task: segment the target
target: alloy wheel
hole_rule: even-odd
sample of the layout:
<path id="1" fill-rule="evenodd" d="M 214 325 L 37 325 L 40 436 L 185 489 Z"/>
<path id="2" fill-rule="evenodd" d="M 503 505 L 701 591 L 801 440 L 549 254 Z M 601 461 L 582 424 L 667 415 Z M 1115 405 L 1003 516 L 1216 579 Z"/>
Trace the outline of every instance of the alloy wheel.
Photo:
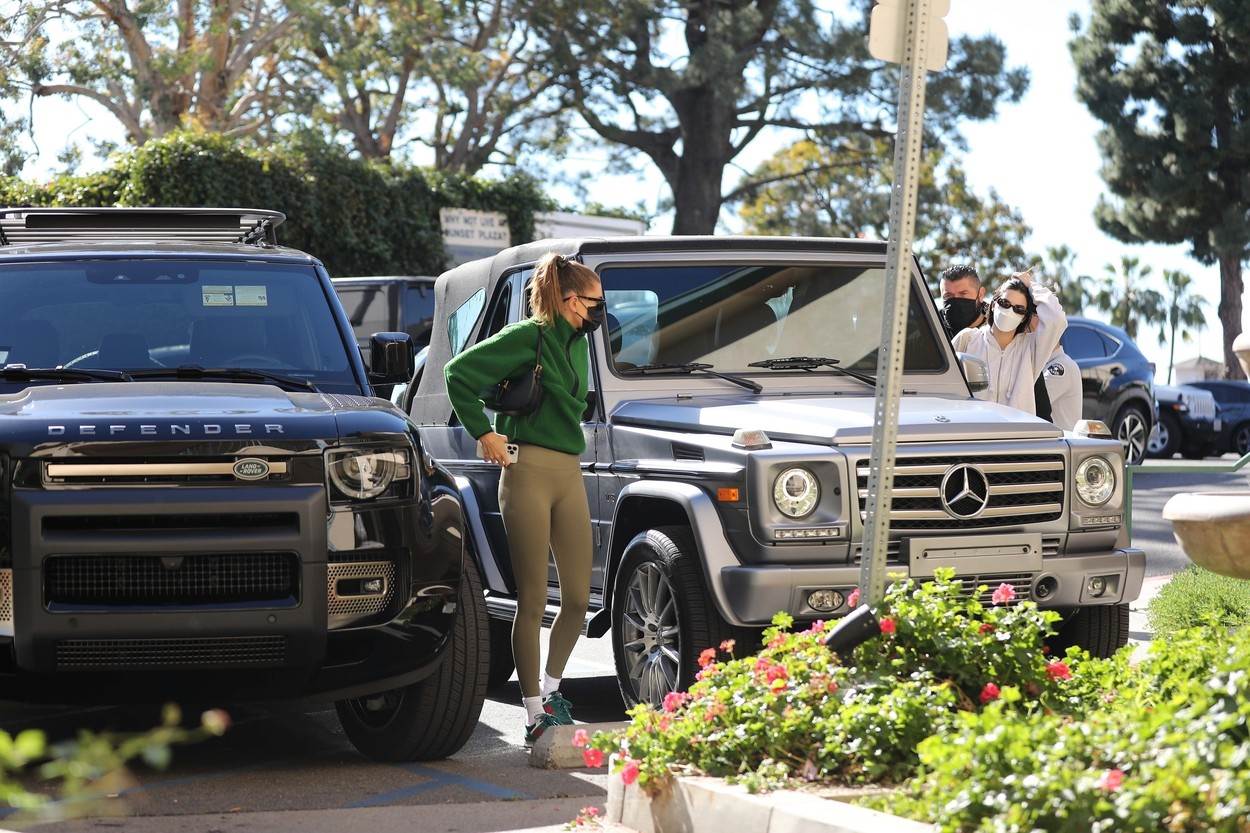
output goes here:
<path id="1" fill-rule="evenodd" d="M 1136 410 L 1129 410 L 1125 414 L 1120 423 L 1118 431 L 1118 438 L 1123 445 L 1128 463 L 1134 465 L 1139 464 L 1144 456 L 1148 435 L 1145 421 Z"/>
<path id="2" fill-rule="evenodd" d="M 665 573 L 655 563 L 644 563 L 635 571 L 628 584 L 622 621 L 622 645 L 624 649 L 627 673 L 638 701 L 660 705 L 665 695 L 677 689 L 681 659 L 680 622 L 674 589 Z"/>
<path id="3" fill-rule="evenodd" d="M 1148 440 L 1147 449 L 1151 454 L 1161 454 L 1168 447 L 1170 440 L 1170 434 L 1165 422 L 1160 420 L 1155 426 Z"/>
<path id="4" fill-rule="evenodd" d="M 405 689 L 400 688 L 387 691 L 365 697 L 350 699 L 348 702 L 352 711 L 362 723 L 376 729 L 386 728 L 403 705 L 404 701 Z"/>

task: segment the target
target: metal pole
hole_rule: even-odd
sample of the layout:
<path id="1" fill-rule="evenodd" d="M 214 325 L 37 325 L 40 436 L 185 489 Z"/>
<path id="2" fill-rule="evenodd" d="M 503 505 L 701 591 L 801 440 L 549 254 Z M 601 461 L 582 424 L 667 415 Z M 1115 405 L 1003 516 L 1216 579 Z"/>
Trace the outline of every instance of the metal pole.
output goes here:
<path id="1" fill-rule="evenodd" d="M 898 124 L 894 162 L 894 186 L 891 199 L 884 312 L 878 361 L 875 411 L 860 580 L 861 595 L 867 604 L 877 604 L 884 596 L 890 515 L 903 367 L 907 314 L 912 282 L 912 244 L 914 232 L 922 139 L 926 75 L 925 56 L 931 20 L 929 0 L 906 0 L 904 51 L 899 88 Z"/>

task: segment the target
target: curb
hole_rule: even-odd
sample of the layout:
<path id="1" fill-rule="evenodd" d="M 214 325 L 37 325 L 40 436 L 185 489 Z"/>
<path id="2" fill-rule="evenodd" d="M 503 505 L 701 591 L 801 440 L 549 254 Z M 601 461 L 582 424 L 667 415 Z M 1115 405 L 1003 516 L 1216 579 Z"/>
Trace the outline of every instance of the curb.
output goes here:
<path id="1" fill-rule="evenodd" d="M 586 730 L 592 737 L 599 732 L 620 730 L 627 726 L 628 722 L 608 722 L 603 723 L 566 725 L 551 727 L 542 734 L 534 744 L 529 757 L 529 764 L 534 767 L 548 769 L 589 769 L 584 761 L 581 749 L 573 746 L 573 735 L 578 730 Z"/>

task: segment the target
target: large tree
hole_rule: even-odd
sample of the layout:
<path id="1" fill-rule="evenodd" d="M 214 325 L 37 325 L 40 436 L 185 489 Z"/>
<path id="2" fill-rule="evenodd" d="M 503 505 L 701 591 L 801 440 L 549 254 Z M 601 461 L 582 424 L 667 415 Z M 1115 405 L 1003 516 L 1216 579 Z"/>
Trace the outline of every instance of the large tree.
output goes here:
<path id="1" fill-rule="evenodd" d="M 1191 339 L 1191 329 L 1201 329 L 1205 322 L 1204 308 L 1206 300 L 1195 293 L 1193 281 L 1189 275 L 1176 270 L 1165 270 L 1163 274 L 1165 290 L 1164 294 L 1165 316 L 1160 328 L 1159 335 L 1160 344 L 1169 346 L 1169 357 L 1167 381 L 1171 385 L 1174 365 L 1177 336 L 1186 341 Z"/>
<path id="2" fill-rule="evenodd" d="M 28 81 L 35 95 L 69 97 L 93 101 L 113 115 L 124 127 L 128 141 L 136 145 L 188 125 L 237 136 L 252 133 L 266 125 L 275 112 L 276 54 L 294 30 L 295 20 L 283 0 L 26 0 L 27 7 L 58 17 L 62 34 L 48 43 L 42 60 L 30 66 Z"/>
<path id="3" fill-rule="evenodd" d="M 835 146 L 804 139 L 782 150 L 753 171 L 749 179 L 757 184 L 742 190 L 740 214 L 748 233 L 759 234 L 855 237 L 861 235 L 884 239 L 888 235 L 889 203 L 893 184 L 892 143 L 885 139 L 860 138 L 839 143 Z M 931 148 L 923 158 L 914 249 L 922 265 L 930 276 L 953 263 L 972 263 L 989 282 L 1025 268 L 1029 260 L 1023 245 L 1031 230 L 1017 211 L 1003 202 L 993 189 L 981 196 L 971 186 L 958 163 L 944 161 L 942 152 Z"/>
<path id="4" fill-rule="evenodd" d="M 1048 246 L 1042 259 L 1041 278 L 1058 297 L 1061 304 L 1068 315 L 1079 315 L 1083 312 L 1087 304 L 1094 300 L 1096 294 L 1090 276 L 1077 274 L 1075 267 L 1076 254 L 1066 243 L 1058 246 Z"/>
<path id="5" fill-rule="evenodd" d="M 1095 216 L 1100 227 L 1120 240 L 1189 244 L 1198 261 L 1219 264 L 1221 287 L 1218 312 L 1223 331 L 1226 374 L 1231 378 L 1244 377 L 1231 345 L 1242 328 L 1243 263 L 1250 254 L 1250 66 L 1250 4 L 1243 0 L 1161 0 L 1139 3 L 1122 0 L 1094 0 L 1088 22 L 1072 19 L 1075 36 L 1070 46 L 1079 75 L 1078 96 L 1104 125 L 1098 137 L 1104 160 L 1102 175 L 1112 195 L 1098 204 Z"/>
<path id="6" fill-rule="evenodd" d="M 866 49 L 869 0 L 852 0 L 848 14 L 805 0 L 552 0 L 537 17 L 581 117 L 597 135 L 627 151 L 644 155 L 664 176 L 672 195 L 675 234 L 712 233 L 727 195 L 724 189 L 725 170 L 765 130 L 792 129 L 828 137 L 891 136 L 897 90 L 897 68 L 872 59 Z M 1017 100 L 1027 86 L 1027 73 L 1007 68 L 1004 48 L 997 39 L 964 37 L 953 40 L 947 69 L 929 79 L 927 127 L 933 139 L 956 139 L 961 120 L 990 118 L 1003 99 Z"/>
<path id="7" fill-rule="evenodd" d="M 1166 319 L 1166 305 L 1164 297 L 1156 290 L 1147 288 L 1145 284 L 1152 272 L 1152 267 L 1142 264 L 1137 257 L 1122 256 L 1119 265 L 1106 264 L 1102 281 L 1092 298 L 1099 309 L 1109 314 L 1111 323 L 1124 329 L 1128 336 L 1135 341 L 1141 325 L 1162 324 Z"/>

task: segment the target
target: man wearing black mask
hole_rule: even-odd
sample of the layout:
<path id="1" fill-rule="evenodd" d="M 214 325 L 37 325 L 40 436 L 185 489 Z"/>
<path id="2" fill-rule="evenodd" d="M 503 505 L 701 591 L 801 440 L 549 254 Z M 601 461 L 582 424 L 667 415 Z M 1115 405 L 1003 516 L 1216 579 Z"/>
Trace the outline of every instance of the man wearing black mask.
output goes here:
<path id="1" fill-rule="evenodd" d="M 940 315 L 949 340 L 962 330 L 983 325 L 984 318 L 985 289 L 975 268 L 969 264 L 959 264 L 948 268 L 941 273 L 940 288 L 942 299 Z M 1052 421 L 1052 410 L 1043 374 L 1035 382 L 1035 400 L 1037 416 L 1048 421 Z"/>

